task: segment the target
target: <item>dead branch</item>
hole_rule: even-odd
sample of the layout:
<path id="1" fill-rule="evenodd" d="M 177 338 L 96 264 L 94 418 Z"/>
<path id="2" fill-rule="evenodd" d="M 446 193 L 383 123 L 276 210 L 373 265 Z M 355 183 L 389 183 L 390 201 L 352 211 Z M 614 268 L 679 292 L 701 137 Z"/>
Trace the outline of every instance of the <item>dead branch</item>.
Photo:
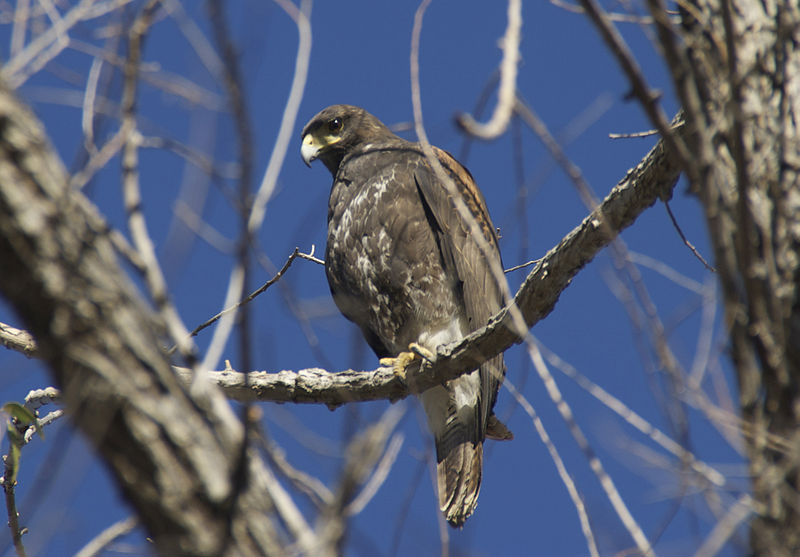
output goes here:
<path id="1" fill-rule="evenodd" d="M 0 290 L 37 340 L 37 349 L 63 393 L 63 403 L 77 428 L 82 431 L 104 459 L 120 487 L 138 513 L 160 553 L 169 555 L 284 554 L 284 546 L 293 540 L 273 518 L 270 490 L 263 480 L 265 467 L 252 453 L 247 456 L 252 479 L 238 498 L 231 498 L 233 458 L 242 441 L 242 427 L 218 391 L 196 381 L 190 394 L 176 378 L 160 345 L 165 327 L 145 306 L 118 265 L 105 223 L 81 193 L 70 189 L 64 168 L 49 146 L 41 125 L 27 108 L 19 102 L 4 83 L 0 82 L 0 259 L 3 263 Z M 312 551 L 310 542 L 298 540 L 303 548 Z"/>
<path id="2" fill-rule="evenodd" d="M 397 400 L 442 383 L 476 367 L 482 362 L 521 341 L 520 337 L 513 333 L 507 307 L 492 318 L 487 326 L 454 343 L 439 347 L 434 364 L 416 373 L 410 373 L 407 385 L 395 377 L 389 368 L 380 368 L 370 371 L 348 370 L 336 373 L 317 368 L 274 373 L 264 372 L 251 372 L 246 382 L 243 373 L 230 370 L 209 372 L 209 377 L 232 399 L 243 401 L 255 400 L 306 403 L 322 403 L 333 407 L 350 402 L 374 400 Z M 669 196 L 679 174 L 678 163 L 666 154 L 664 144 L 660 142 L 618 183 L 600 205 L 538 262 L 514 297 L 529 328 L 551 312 L 560 295 L 577 273 L 622 230 L 634 222 L 636 218 L 659 198 Z M 180 375 L 189 380 L 190 370 L 176 368 Z"/>
<path id="3" fill-rule="evenodd" d="M 333 407 L 350 402 L 385 399 L 396 400 L 445 382 L 467 371 L 474 369 L 482 362 L 522 340 L 514 333 L 510 322 L 509 309 L 505 308 L 491 319 L 487 326 L 458 341 L 438 348 L 435 362 L 429 367 L 409 375 L 408 384 L 403 384 L 387 367 L 364 372 L 351 370 L 333 373 L 317 368 L 274 373 L 250 372 L 248 379 L 249 387 L 245 388 L 244 373 L 233 371 L 210 372 L 211 379 L 222 388 L 228 397 L 240 400 L 269 400 L 282 402 L 323 403 Z M 640 163 L 625 176 L 598 207 L 592 212 L 536 265 L 514 297 L 529 328 L 551 312 L 560 295 L 580 269 L 584 266 L 623 229 L 632 224 L 638 215 L 662 197 L 668 196 L 679 175 L 678 163 L 666 154 L 663 143 L 659 142 Z M 188 370 L 178 371 L 186 376 Z"/>
<path id="4" fill-rule="evenodd" d="M 30 358 L 37 356 L 37 349 L 35 341 L 32 335 L 26 331 L 11 326 L 0 322 L 0 343 L 7 348 L 21 353 Z"/>
<path id="5" fill-rule="evenodd" d="M 513 114 L 516 97 L 518 64 L 520 57 L 519 48 L 521 37 L 522 17 L 521 19 L 522 4 L 521 0 L 508 0 L 508 23 L 505 34 L 501 41 L 503 56 L 500 68 L 500 83 L 498 93 L 498 103 L 490 120 L 483 124 L 476 121 L 473 116 L 467 113 L 461 114 L 456 118 L 457 124 L 469 134 L 487 141 L 495 139 L 504 133 L 510 122 Z"/>
<path id="6" fill-rule="evenodd" d="M 139 525 L 139 521 L 136 516 L 132 516 L 114 523 L 104 530 L 84 546 L 74 557 L 95 557 L 109 547 L 114 541 L 127 534 Z"/>

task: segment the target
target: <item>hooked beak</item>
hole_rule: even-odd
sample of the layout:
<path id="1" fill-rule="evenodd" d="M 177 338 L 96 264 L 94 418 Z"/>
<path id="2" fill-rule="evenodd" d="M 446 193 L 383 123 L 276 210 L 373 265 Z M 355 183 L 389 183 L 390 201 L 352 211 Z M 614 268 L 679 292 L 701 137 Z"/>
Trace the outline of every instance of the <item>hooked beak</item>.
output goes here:
<path id="1" fill-rule="evenodd" d="M 311 162 L 315 160 L 317 157 L 321 148 L 315 137 L 312 133 L 309 133 L 304 136 L 301 148 L 301 156 L 305 164 L 309 167 L 311 166 Z"/>

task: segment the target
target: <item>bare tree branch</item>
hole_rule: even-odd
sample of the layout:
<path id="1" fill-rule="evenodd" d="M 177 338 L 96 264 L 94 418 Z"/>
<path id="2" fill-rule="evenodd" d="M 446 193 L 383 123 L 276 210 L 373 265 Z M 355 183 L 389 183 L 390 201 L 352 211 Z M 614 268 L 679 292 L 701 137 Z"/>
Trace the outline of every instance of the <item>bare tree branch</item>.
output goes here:
<path id="1" fill-rule="evenodd" d="M 660 133 L 668 148 L 672 150 L 681 167 L 693 181 L 699 172 L 684 141 L 677 136 L 672 129 L 659 103 L 660 95 L 650 89 L 634 56 L 606 13 L 596 0 L 580 0 L 581 5 L 612 53 L 616 58 L 631 83 L 631 95 L 638 99 L 650 120 Z"/>
<path id="2" fill-rule="evenodd" d="M 354 503 L 357 489 L 366 482 L 369 475 L 376 467 L 391 433 L 404 413 L 405 408 L 401 405 L 388 408 L 378 422 L 353 440 L 347 448 L 345 465 L 332 500 L 323 511 L 316 529 L 319 541 L 318 555 L 325 557 L 333 557 L 341 554 L 347 524 L 349 504 Z"/>
<path id="3" fill-rule="evenodd" d="M 301 253 L 298 247 L 290 254 L 283 266 L 279 269 L 275 275 L 261 286 L 235 305 L 225 309 L 192 330 L 190 334 L 192 337 L 196 336 L 199 332 L 211 325 L 225 315 L 247 304 L 264 292 L 275 283 L 282 278 L 293 262 L 298 257 L 320 263 L 325 264 L 313 256 L 313 246 L 310 254 Z"/>
<path id="4" fill-rule="evenodd" d="M 123 70 L 124 77 L 122 101 L 122 121 L 120 133 L 123 140 L 122 163 L 124 205 L 128 218 L 128 226 L 136 249 L 144 265 L 144 277 L 153 300 L 160 313 L 170 335 L 178 347 L 179 351 L 191 365 L 195 357 L 193 344 L 188 331 L 183 323 L 177 310 L 171 300 L 163 273 L 155 253 L 155 249 L 142 210 L 142 204 L 139 180 L 139 158 L 138 153 L 141 136 L 138 130 L 136 120 L 136 102 L 143 43 L 151 25 L 156 11 L 160 4 L 160 0 L 150 0 L 133 23 L 128 36 L 128 54 Z"/>
<path id="5" fill-rule="evenodd" d="M 469 114 L 462 114 L 457 117 L 457 122 L 466 132 L 486 141 L 497 138 L 505 132 L 513 115 L 517 89 L 516 80 L 520 56 L 519 49 L 521 38 L 522 16 L 521 18 L 522 0 L 508 0 L 508 22 L 505 34 L 502 40 L 503 57 L 500 68 L 500 84 L 498 94 L 498 103 L 490 120 L 484 124 L 479 123 Z"/>
<path id="6" fill-rule="evenodd" d="M 26 533 L 27 529 L 20 526 L 19 518 L 19 514 L 17 510 L 15 489 L 17 484 L 16 480 L 19 464 L 19 446 L 13 446 L 14 441 L 10 439 L 9 446 L 9 454 L 3 455 L 4 467 L 4 474 L 0 479 L 4 493 L 8 519 L 7 523 L 11 533 L 11 536 L 17 557 L 26 557 L 26 553 L 24 545 L 22 541 L 22 536 Z M 12 456 L 12 451 L 17 451 L 17 457 Z"/>
<path id="7" fill-rule="evenodd" d="M 37 349 L 35 341 L 32 335 L 26 331 L 11 326 L 4 323 L 0 323 L 0 343 L 7 348 L 21 353 L 29 357 L 37 357 Z"/>
<path id="8" fill-rule="evenodd" d="M 335 406 L 350 402 L 383 399 L 396 400 L 440 384 L 470 370 L 521 340 L 510 328 L 507 307 L 493 317 L 487 326 L 454 343 L 439 347 L 434 364 L 429 368 L 409 373 L 408 384 L 403 384 L 388 367 L 365 371 L 348 370 L 333 374 L 318 368 L 273 373 L 255 371 L 249 374 L 249 387 L 245 389 L 244 374 L 234 371 L 211 372 L 210 376 L 225 392 L 228 397 L 238 400 L 270 400 L 287 402 L 320 403 Z M 625 176 L 604 201 L 537 264 L 514 297 L 529 328 L 552 311 L 561 293 L 579 270 L 614 238 L 605 229 L 618 233 L 633 222 L 640 213 L 664 196 L 668 196 L 680 173 L 677 164 L 666 154 L 660 141 L 641 162 Z M 179 372 L 186 376 L 188 371 Z"/>
<path id="9" fill-rule="evenodd" d="M 244 374 L 234 371 L 210 372 L 211 380 L 222 388 L 228 397 L 238 400 L 266 400 L 307 403 L 320 403 L 335 406 L 350 402 L 383 399 L 396 400 L 445 382 L 471 369 L 521 340 L 508 325 L 508 310 L 504 309 L 491 319 L 487 326 L 454 343 L 438 348 L 436 362 L 431 368 L 410 374 L 408 384 L 404 385 L 388 368 L 378 368 L 372 371 L 343 371 L 335 374 L 318 368 L 275 373 L 255 372 L 249 373 L 249 387 L 245 388 Z M 560 295 L 580 269 L 613 239 L 603 228 L 617 233 L 634 222 L 638 215 L 662 197 L 668 196 L 678 177 L 679 169 L 675 161 L 667 155 L 661 141 L 624 177 L 600 205 L 543 258 L 538 262 L 514 297 L 529 328 L 552 311 Z M 182 370 L 183 377 L 188 378 L 189 370 Z"/>
<path id="10" fill-rule="evenodd" d="M 274 521 L 268 487 L 263 481 L 263 463 L 249 454 L 250 482 L 237 499 L 230 499 L 233 457 L 242 441 L 242 426 L 217 390 L 203 387 L 203 382 L 194 382 L 190 394 L 176 378 L 160 345 L 165 326 L 144 306 L 116 262 L 107 227 L 80 193 L 67 188 L 68 179 L 59 160 L 53 155 L 39 122 L 0 82 L 0 259 L 3 263 L 0 289 L 38 341 L 38 350 L 62 390 L 64 405 L 74 422 L 104 458 L 126 497 L 133 504 L 160 553 L 172 555 L 281 554 L 289 536 Z M 229 519 L 235 519 L 229 540 L 226 532 Z"/>
<path id="11" fill-rule="evenodd" d="M 117 522 L 113 524 L 104 530 L 82 548 L 74 557 L 94 557 L 98 555 L 116 540 L 132 531 L 139 523 L 138 517 L 132 516 Z"/>
<path id="12" fill-rule="evenodd" d="M 586 540 L 588 550 L 591 557 L 599 556 L 596 540 L 592 529 L 587 510 L 580 493 L 572 477 L 566 467 L 557 449 L 540 418 L 531 404 L 507 378 L 504 382 L 504 386 L 528 415 L 532 421 L 540 439 L 547 449 L 549 454 L 578 514 L 582 532 Z"/>

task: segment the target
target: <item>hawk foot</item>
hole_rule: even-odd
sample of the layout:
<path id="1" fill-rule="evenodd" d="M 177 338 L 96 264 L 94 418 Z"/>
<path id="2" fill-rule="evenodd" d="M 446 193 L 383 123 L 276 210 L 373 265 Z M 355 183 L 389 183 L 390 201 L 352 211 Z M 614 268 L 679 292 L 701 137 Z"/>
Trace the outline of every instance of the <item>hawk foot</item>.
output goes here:
<path id="1" fill-rule="evenodd" d="M 393 358 L 384 358 L 380 359 L 381 365 L 392 367 L 394 375 L 402 380 L 406 380 L 406 370 L 416 361 L 426 360 L 431 363 L 435 356 L 430 350 L 416 343 L 411 343 L 408 347 L 409 351 L 402 352 Z"/>

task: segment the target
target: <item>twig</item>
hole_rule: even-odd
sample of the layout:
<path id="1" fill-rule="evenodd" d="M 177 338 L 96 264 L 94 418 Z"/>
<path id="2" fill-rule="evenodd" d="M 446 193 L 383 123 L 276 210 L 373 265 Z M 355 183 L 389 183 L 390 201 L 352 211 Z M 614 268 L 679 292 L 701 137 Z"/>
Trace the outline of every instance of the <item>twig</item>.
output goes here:
<path id="1" fill-rule="evenodd" d="M 5 494 L 5 498 L 8 515 L 8 526 L 11 531 L 12 539 L 18 557 L 26 557 L 25 549 L 22 540 L 22 536 L 27 532 L 27 528 L 20 528 L 19 521 L 19 515 L 17 511 L 15 496 L 15 485 L 12 485 L 10 481 L 7 481 L 8 475 L 8 466 L 6 463 L 6 474 L 3 478 L 3 487 Z M 4 459 L 7 459 L 7 455 L 4 455 Z"/>
<path id="2" fill-rule="evenodd" d="M 70 187 L 77 189 L 81 189 L 93 178 L 95 174 L 107 164 L 120 150 L 123 147 L 125 139 L 121 128 L 107 141 L 103 145 L 99 150 L 95 147 L 90 153 L 89 159 L 83 167 L 79 171 L 74 173 L 69 179 Z"/>
<path id="3" fill-rule="evenodd" d="M 508 390 L 518 403 L 529 416 L 533 423 L 540 439 L 547 449 L 561 479 L 579 516 L 582 532 L 585 538 L 591 557 L 599 556 L 595 538 L 593 533 L 584 502 L 556 447 L 535 410 L 528 400 L 514 386 L 507 378 L 504 382 L 504 387 Z"/>
<path id="4" fill-rule="evenodd" d="M 31 440 L 38 430 L 53 423 L 64 416 L 64 409 L 59 409 L 48 413 L 47 415 L 39 419 L 37 424 L 28 426 L 23 435 L 23 440 L 24 444 L 28 444 Z"/>
<path id="5" fill-rule="evenodd" d="M 164 276 L 158 261 L 142 210 L 138 168 L 138 152 L 141 136 L 137 129 L 136 120 L 136 98 L 143 43 L 146 34 L 151 25 L 160 0 L 150 0 L 132 25 L 128 39 L 128 56 L 123 69 L 122 120 L 120 132 L 124 141 L 122 163 L 123 197 L 128 220 L 128 226 L 135 246 L 144 264 L 144 278 L 154 302 L 170 334 L 182 356 L 191 364 L 195 362 L 194 347 L 188 331 L 183 323 L 177 310 L 170 299 Z"/>
<path id="6" fill-rule="evenodd" d="M 46 387 L 48 388 L 32 390 L 26 395 L 24 406 L 33 412 L 35 412 L 40 408 L 48 404 L 57 404 L 61 402 L 61 391 L 53 387 Z"/>
<path id="7" fill-rule="evenodd" d="M 314 247 L 312 245 L 312 251 L 308 254 L 301 253 L 297 247 L 295 249 L 281 268 L 273 277 L 256 290 L 236 304 L 223 310 L 211 318 L 195 328 L 190 334 L 191 337 L 196 336 L 199 332 L 213 324 L 225 315 L 230 313 L 247 304 L 257 297 L 282 278 L 293 262 L 298 257 L 318 263 L 324 264 L 324 262 L 314 257 L 313 256 Z"/>
<path id="8" fill-rule="evenodd" d="M 291 496 L 282 486 L 269 467 L 265 466 L 261 468 L 259 480 L 271 498 L 276 513 L 292 535 L 302 554 L 311 555 L 316 555 L 317 540 L 312 529 L 294 502 Z"/>
<path id="9" fill-rule="evenodd" d="M 592 210 L 597 206 L 598 202 L 589 184 L 579 167 L 573 163 L 559 143 L 533 109 L 522 98 L 517 97 L 514 109 L 526 125 L 538 136 L 549 152 L 551 156 L 568 176 L 575 186 L 582 201 L 588 210 Z"/>
<path id="10" fill-rule="evenodd" d="M 504 133 L 508 126 L 513 112 L 516 94 L 516 80 L 518 67 L 522 20 L 521 13 L 522 0 L 508 0 L 508 24 L 502 42 L 503 57 L 500 68 L 500 83 L 498 93 L 498 102 L 489 122 L 482 124 L 476 121 L 471 115 L 466 113 L 458 116 L 456 121 L 467 133 L 484 140 L 492 140 Z"/>
<path id="11" fill-rule="evenodd" d="M 36 70 L 24 72 L 22 71 L 34 62 L 40 67 L 55 56 L 67 46 L 66 34 L 70 28 L 86 17 L 95 0 L 83 0 L 74 7 L 57 22 L 30 42 L 26 47 L 13 57 L 4 65 L 0 74 L 14 89 L 18 87 Z M 48 47 L 49 50 L 40 56 Z M 52 48 L 55 43 L 56 49 Z"/>
<path id="12" fill-rule="evenodd" d="M 664 205 L 673 225 L 683 242 L 695 256 L 705 267 L 709 271 L 716 273 L 715 268 L 708 263 L 702 256 L 693 244 L 686 238 L 671 209 L 667 200 L 663 200 Z"/>
<path id="13" fill-rule="evenodd" d="M 248 229 L 253 236 L 261 226 L 266 213 L 266 207 L 273 194 L 281 168 L 294 132 L 294 126 L 305 86 L 310 58 L 311 40 L 310 13 L 312 4 L 311 0 L 302 0 L 300 9 L 287 0 L 275 0 L 294 20 L 298 28 L 299 40 L 294 74 L 288 100 L 285 106 L 275 145 L 260 185 L 256 193 L 248 220 Z M 202 369 L 213 369 L 219 360 L 232 330 L 236 311 L 225 314 L 215 329 L 201 365 Z M 244 270 L 238 263 L 231 271 L 223 307 L 230 307 L 244 294 Z"/>
<path id="14" fill-rule="evenodd" d="M 688 384 L 690 389 L 700 389 L 709 366 L 714 340 L 715 330 L 714 323 L 719 303 L 716 280 L 707 280 L 703 287 L 701 294 L 702 298 L 702 304 L 700 324 L 694 358 L 690 370 Z"/>
<path id="15" fill-rule="evenodd" d="M 209 0 L 207 4 L 209 17 L 217 46 L 221 53 L 221 64 L 219 68 L 231 115 L 234 122 L 239 156 L 238 196 L 236 203 L 239 222 L 239 235 L 236 248 L 236 265 L 241 271 L 241 291 L 249 289 L 252 272 L 252 261 L 250 254 L 254 232 L 249 226 L 248 220 L 252 210 L 253 148 L 253 136 L 250 124 L 250 115 L 245 96 L 239 57 L 231 37 L 222 0 Z M 250 433 L 254 420 L 249 419 L 250 407 L 246 403 L 241 410 L 243 416 L 244 436 L 231 476 L 234 487 L 233 498 L 238 497 L 243 490 L 247 479 L 247 455 L 252 437 Z M 250 308 L 246 303 L 235 306 L 239 310 L 237 316 L 239 362 L 246 369 L 250 369 L 252 353 L 251 330 L 252 322 Z M 226 525 L 229 538 L 234 525 L 232 515 Z"/>
<path id="16" fill-rule="evenodd" d="M 611 139 L 636 138 L 644 138 L 653 136 L 658 134 L 658 130 L 646 130 L 644 131 L 628 133 L 609 133 L 608 136 Z"/>
<path id="17" fill-rule="evenodd" d="M 312 325 L 312 318 L 326 315 L 339 314 L 333 304 L 313 304 L 312 306 L 315 311 L 313 315 L 309 315 L 309 306 L 300 302 L 290 285 L 286 282 L 280 282 L 279 287 L 285 303 L 291 314 L 297 322 L 313 356 L 322 367 L 332 369 L 329 360 L 320 346 L 319 340 Z M 272 273 L 276 272 L 277 268 L 262 249 L 257 248 L 255 253 L 258 261 L 262 268 Z M 297 256 L 324 266 L 324 261 L 310 255 L 310 259 L 302 253 Z M 313 254 L 315 247 L 312 243 L 311 252 Z"/>
<path id="18" fill-rule="evenodd" d="M 16 504 L 15 489 L 17 483 L 16 479 L 19 465 L 19 452 L 22 445 L 15 445 L 16 441 L 9 435 L 9 454 L 3 455 L 4 467 L 4 473 L 2 479 L 2 485 L 4 492 L 8 518 L 8 525 L 10 530 L 13 543 L 18 557 L 26 557 L 25 549 L 22 540 L 22 536 L 27 532 L 27 528 L 20 527 L 19 520 L 19 515 Z M 15 450 L 17 454 L 16 458 L 12 454 Z"/>
<path id="19" fill-rule="evenodd" d="M 301 252 L 297 255 L 299 258 L 307 260 L 318 264 L 323 266 L 325 265 L 325 261 L 314 256 L 315 247 L 312 243 L 312 248 L 310 253 L 306 254 Z"/>
<path id="20" fill-rule="evenodd" d="M 611 12 L 606 15 L 610 20 L 623 23 L 633 23 L 644 26 L 653 24 L 653 18 L 649 16 L 645 16 L 615 12 Z M 577 14 L 584 14 L 585 10 L 580 6 L 568 2 L 563 0 L 549 0 L 550 3 L 555 6 L 563 9 L 566 11 Z"/>
<path id="21" fill-rule="evenodd" d="M 200 151 L 173 138 L 168 137 L 150 136 L 142 136 L 140 147 L 143 149 L 165 150 L 173 153 L 179 157 L 193 165 L 211 177 L 223 179 L 234 179 L 237 174 L 234 162 L 224 162 L 216 166 L 209 157 Z M 229 193 L 225 190 L 221 190 L 224 195 Z"/>
<path id="22" fill-rule="evenodd" d="M 430 1 L 423 0 L 415 13 L 412 31 L 410 54 L 410 74 L 415 130 L 422 150 L 437 179 L 446 189 L 462 221 L 468 228 L 471 238 L 482 256 L 482 263 L 486 265 L 498 290 L 491 296 L 498 295 L 502 303 L 507 303 L 509 320 L 507 326 L 521 339 L 525 337 L 527 328 L 516 304 L 511 295 L 509 286 L 504 274 L 497 248 L 490 244 L 451 177 L 445 171 L 427 137 L 423 122 L 421 92 L 419 72 L 420 39 L 424 15 Z M 493 378 L 499 383 L 503 381 L 499 372 L 497 377 Z"/>
<path id="23" fill-rule="evenodd" d="M 346 451 L 346 461 L 332 501 L 323 511 L 315 533 L 319 544 L 317 555 L 332 557 L 341 553 L 341 544 L 346 531 L 346 523 L 349 516 L 359 511 L 368 501 L 382 482 L 382 474 L 388 473 L 388 469 L 381 470 L 381 466 L 390 468 L 399 447 L 390 447 L 384 452 L 386 441 L 405 412 L 405 405 L 393 405 L 388 408 L 378 422 L 354 438 L 349 444 Z M 375 469 L 373 477 L 376 481 L 373 485 L 367 484 L 362 491 L 363 500 L 359 497 L 353 499 L 353 495 L 358 487 L 363 485 L 366 477 Z M 393 443 L 402 438 L 394 436 Z M 384 454 L 381 464 L 375 465 Z"/>
<path id="24" fill-rule="evenodd" d="M 306 494 L 312 502 L 317 508 L 321 508 L 331 503 L 333 499 L 333 495 L 326 485 L 317 478 L 297 469 L 288 462 L 284 450 L 274 442 L 262 436 L 263 440 L 262 445 L 269 460 L 286 479 L 290 481 L 295 488 L 300 492 Z"/>
<path id="25" fill-rule="evenodd" d="M 113 524 L 101 532 L 93 539 L 88 542 L 79 552 L 75 554 L 75 557 L 95 557 L 102 551 L 119 538 L 127 534 L 135 528 L 139 523 L 137 516 L 131 516 Z"/>
<path id="26" fill-rule="evenodd" d="M 35 340 L 31 334 L 24 330 L 13 327 L 4 323 L 0 322 L 0 343 L 7 348 L 21 353 L 30 358 L 38 356 Z"/>
<path id="27" fill-rule="evenodd" d="M 713 467 L 697 459 L 694 455 L 650 423 L 619 399 L 581 373 L 554 353 L 540 345 L 540 349 L 550 364 L 572 380 L 630 425 L 667 451 L 672 454 L 691 467 L 696 473 L 715 486 L 722 488 L 725 484 L 725 476 Z"/>
<path id="28" fill-rule="evenodd" d="M 221 53 L 222 63 L 219 67 L 230 113 L 234 122 L 239 158 L 238 195 L 236 203 L 240 227 L 236 250 L 237 263 L 242 269 L 242 287 L 245 291 L 249 289 L 252 267 L 250 255 L 253 233 L 248 224 L 252 201 L 251 193 L 253 172 L 253 136 L 250 124 L 250 115 L 244 92 L 244 87 L 238 54 L 230 36 L 222 0 L 209 0 L 207 4 L 209 18 L 217 46 Z M 251 317 L 248 305 L 238 305 L 239 311 L 237 317 L 239 358 L 245 369 L 250 369 L 251 347 Z M 246 443 L 242 446 L 242 452 L 246 451 Z M 241 463 L 245 460 L 242 454 Z"/>
<path id="29" fill-rule="evenodd" d="M 396 507 L 398 519 L 395 526 L 394 533 L 392 537 L 391 550 L 388 556 L 393 557 L 397 556 L 402 534 L 411 530 L 403 528 L 409 513 L 409 509 L 418 487 L 427 467 L 427 463 L 430 455 L 424 454 L 420 460 L 412 477 L 408 484 L 410 488 L 407 492 L 401 504 Z"/>
<path id="30" fill-rule="evenodd" d="M 616 513 L 633 539 L 639 552 L 646 557 L 656 556 L 651 545 L 643 531 L 623 500 L 610 475 L 606 472 L 602 462 L 588 441 L 580 427 L 574 418 L 574 414 L 563 397 L 541 354 L 537 343 L 531 341 L 528 346 L 534 366 L 551 398 L 589 464 Z"/>
<path id="31" fill-rule="evenodd" d="M 728 512 L 720 519 L 696 552 L 694 557 L 712 557 L 718 554 L 728 540 L 733 534 L 738 526 L 744 522 L 754 511 L 754 502 L 749 494 L 743 494 L 730 508 Z"/>
<path id="32" fill-rule="evenodd" d="M 225 107 L 222 97 L 214 91 L 205 88 L 181 75 L 165 71 L 160 63 L 143 61 L 140 67 L 141 80 L 189 104 L 206 108 L 211 111 L 221 111 Z M 112 51 L 81 40 L 76 38 L 70 38 L 70 48 L 78 52 L 84 53 L 94 58 L 100 58 L 109 64 L 119 68 L 123 68 L 126 60 Z M 130 0 L 117 0 L 124 3 Z M 115 115 L 118 114 L 106 111 Z"/>
<path id="33" fill-rule="evenodd" d="M 10 45 L 10 55 L 12 58 L 17 55 L 24 45 L 29 21 L 29 16 L 30 0 L 19 0 L 16 5 L 14 12 L 14 22 L 11 35 Z"/>
<path id="34" fill-rule="evenodd" d="M 375 495 L 387 477 L 396 459 L 403 444 L 404 438 L 403 433 L 396 433 L 392 438 L 381 460 L 376 467 L 374 472 L 361 491 L 344 509 L 345 514 L 352 516 L 361 512 Z"/>
<path id="35" fill-rule="evenodd" d="M 294 133 L 294 126 L 305 86 L 310 58 L 311 40 L 311 31 L 310 20 L 312 1 L 308 0 L 302 0 L 299 9 L 293 4 L 287 0 L 274 0 L 294 20 L 298 28 L 299 40 L 293 80 L 290 89 L 289 95 L 278 132 L 278 136 L 262 181 L 254 200 L 249 222 L 251 232 L 258 230 L 262 223 L 266 210 L 266 206 L 272 195 L 277 182 L 278 174 L 282 166 L 290 142 Z"/>
<path id="36" fill-rule="evenodd" d="M 205 241 L 207 244 L 221 253 L 229 254 L 234 251 L 234 242 L 226 237 L 212 226 L 205 222 L 201 217 L 187 202 L 182 199 L 178 199 L 175 203 L 174 208 L 174 214 L 187 228 L 199 238 Z"/>
<path id="37" fill-rule="evenodd" d="M 703 284 L 679 272 L 665 263 L 665 262 L 645 254 L 629 250 L 626 252 L 628 261 L 652 270 L 678 285 L 689 291 L 699 295 L 703 295 L 707 287 Z"/>
<path id="38" fill-rule="evenodd" d="M 495 70 L 488 79 L 477 99 L 472 111 L 476 119 L 481 118 L 493 91 L 500 79 L 499 70 Z M 465 134 L 463 140 L 462 147 L 458 159 L 462 163 L 466 164 L 469 157 L 470 148 L 475 138 L 469 134 Z M 413 130 L 413 121 L 410 126 Z"/>
<path id="39" fill-rule="evenodd" d="M 219 75 L 222 71 L 222 61 L 213 46 L 200 27 L 185 10 L 182 3 L 176 0 L 164 0 L 165 9 L 176 22 L 180 30 L 197 55 L 199 59 L 211 75 Z"/>
<path id="40" fill-rule="evenodd" d="M 541 260 L 542 259 L 534 259 L 536 260 L 531 260 L 525 263 L 520 264 L 510 268 L 504 270 L 504 273 L 508 273 L 528 267 L 532 265 L 534 265 L 538 264 Z"/>
<path id="41" fill-rule="evenodd" d="M 659 95 L 650 89 L 635 58 L 622 37 L 612 23 L 605 12 L 596 0 L 579 0 L 582 6 L 622 68 L 628 78 L 632 88 L 631 95 L 638 98 L 646 114 L 658 130 L 667 146 L 677 159 L 679 164 L 689 177 L 692 183 L 697 183 L 697 173 L 695 165 L 691 163 L 692 158 L 684 141 L 678 138 L 671 128 L 670 124 L 658 103 Z"/>
<path id="42" fill-rule="evenodd" d="M 87 79 L 84 95 L 81 123 L 84 136 L 84 146 L 89 154 L 93 155 L 97 153 L 97 149 L 94 143 L 94 128 L 95 104 L 97 96 L 97 87 L 103 64 L 102 58 L 95 57 L 93 61 Z"/>
<path id="43" fill-rule="evenodd" d="M 642 279 L 640 270 L 630 263 L 625 242 L 620 238 L 615 238 L 611 245 L 611 250 L 615 271 L 626 276 L 632 285 L 631 290 L 621 278 L 619 282 L 623 288 L 625 304 L 633 320 L 640 305 L 646 319 L 648 339 L 652 344 L 661 366 L 666 372 L 675 395 L 683 386 L 683 377 L 678 360 L 670 347 L 664 327 L 654 303 Z M 519 100 L 517 106 L 519 114 L 544 143 L 555 160 L 559 163 L 575 185 L 584 204 L 590 209 L 597 206 L 596 198 L 580 168 L 572 162 L 541 120 L 529 106 Z M 671 122 L 672 130 L 683 130 L 680 112 Z M 613 235 L 613 229 L 606 223 L 600 223 L 607 233 Z M 660 198 L 666 201 L 671 195 L 671 190 Z M 676 133 L 676 139 L 682 140 L 680 133 Z M 678 174 L 673 179 L 677 182 Z M 686 422 L 682 419 L 680 425 Z"/>

